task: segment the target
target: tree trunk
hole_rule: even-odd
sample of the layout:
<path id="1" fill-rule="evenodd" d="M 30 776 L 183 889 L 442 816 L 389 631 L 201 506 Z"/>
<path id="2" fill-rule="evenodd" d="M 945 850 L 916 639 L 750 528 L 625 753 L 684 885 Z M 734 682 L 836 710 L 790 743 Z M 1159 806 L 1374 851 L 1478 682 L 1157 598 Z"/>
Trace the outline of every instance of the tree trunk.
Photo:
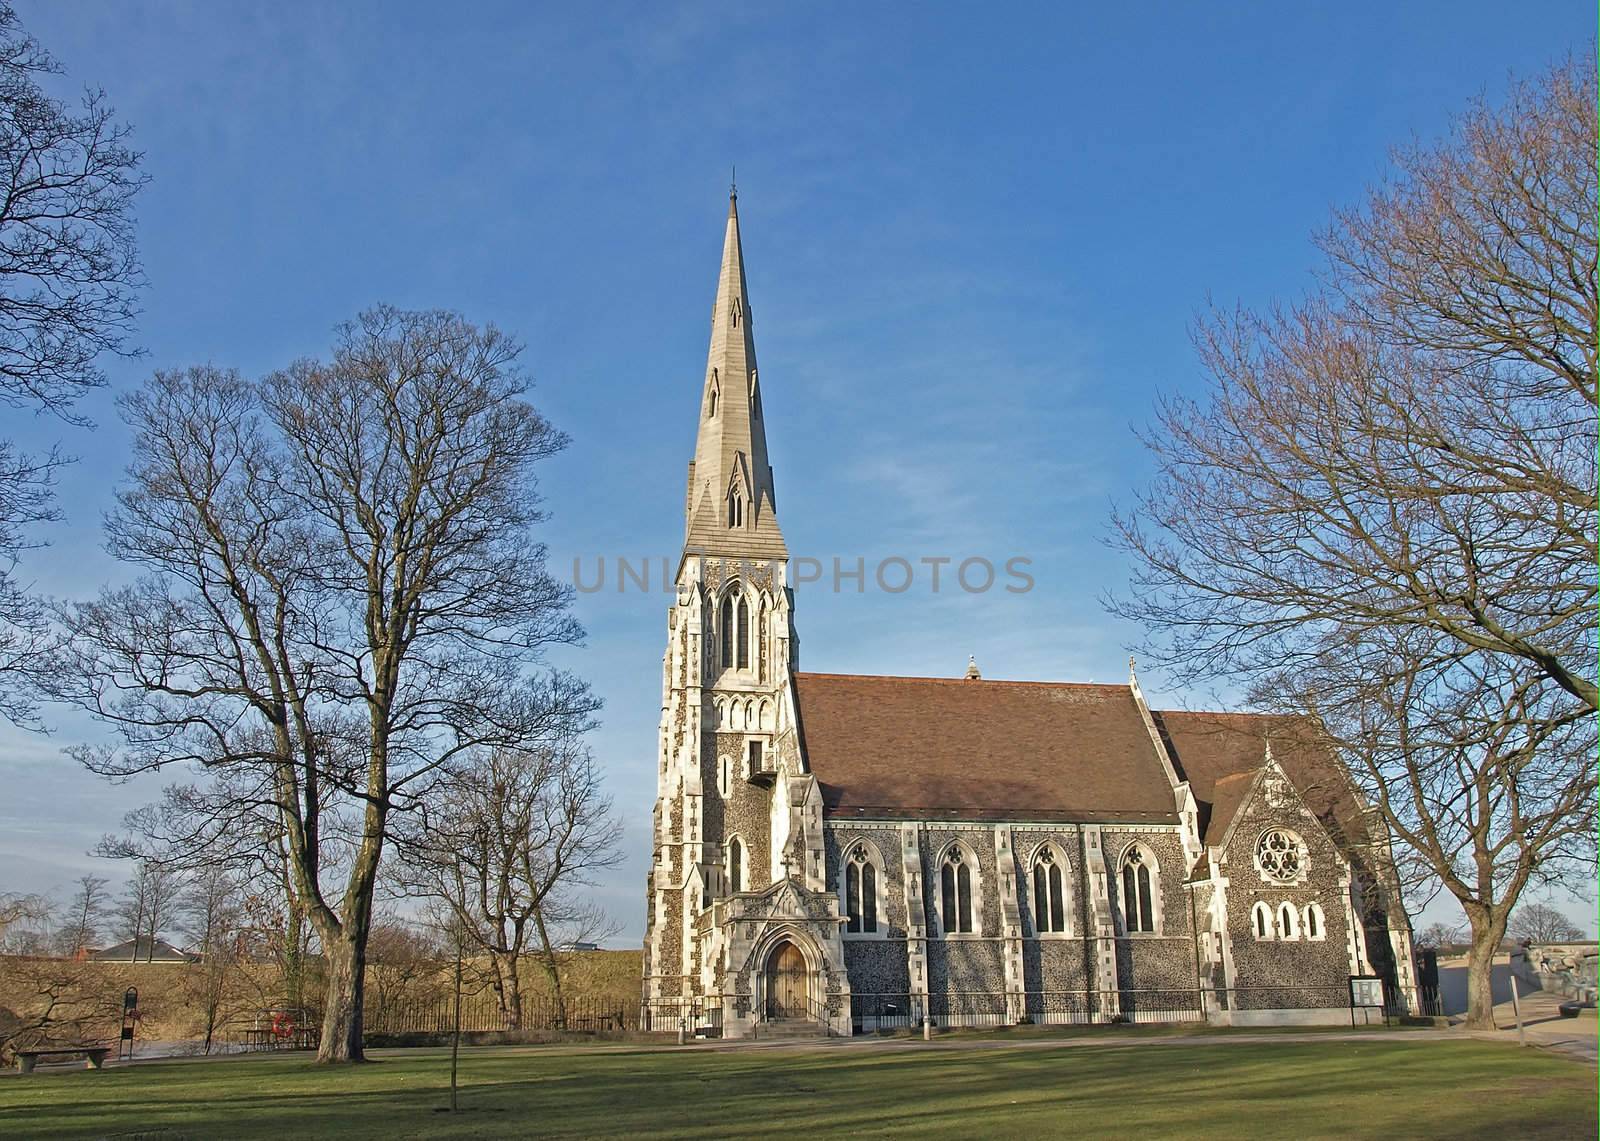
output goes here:
<path id="1" fill-rule="evenodd" d="M 518 956 L 513 952 L 493 950 L 491 956 L 496 974 L 500 1009 L 507 1029 L 521 1029 L 523 1024 L 523 1005 L 518 972 Z"/>
<path id="2" fill-rule="evenodd" d="M 317 1057 L 318 1063 L 364 1062 L 363 1019 L 365 971 L 365 931 L 356 938 L 339 938 L 328 943 L 324 948 L 327 964 L 327 976 L 321 1037 Z"/>
<path id="3" fill-rule="evenodd" d="M 1466 1026 L 1473 1029 L 1494 1029 L 1492 977 L 1493 960 L 1504 936 L 1508 915 L 1503 909 L 1474 906 L 1466 909 L 1471 929 L 1471 942 L 1468 959 L 1467 988 L 1468 1006 Z"/>
<path id="4" fill-rule="evenodd" d="M 283 936 L 283 951 L 284 997 L 288 1006 L 296 1010 L 304 1009 L 304 985 L 306 926 L 309 921 L 303 908 L 286 895 L 289 900 Z"/>
<path id="5" fill-rule="evenodd" d="M 557 1030 L 564 1030 L 568 1027 L 561 982 L 560 966 L 541 912 L 536 910 L 534 916 L 539 943 L 536 955 L 550 982 L 554 1006 L 554 1017 Z"/>
<path id="6" fill-rule="evenodd" d="M 219 1012 L 219 1003 L 208 1000 L 205 1012 L 205 1031 L 203 1052 L 209 1056 L 212 1048 L 215 1030 Z"/>

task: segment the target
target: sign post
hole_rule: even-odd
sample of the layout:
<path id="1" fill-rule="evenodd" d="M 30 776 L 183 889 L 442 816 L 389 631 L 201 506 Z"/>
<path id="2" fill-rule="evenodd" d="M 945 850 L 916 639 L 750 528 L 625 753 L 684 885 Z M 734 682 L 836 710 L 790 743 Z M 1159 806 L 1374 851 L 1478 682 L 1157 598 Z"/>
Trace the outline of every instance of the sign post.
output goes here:
<path id="1" fill-rule="evenodd" d="M 1349 980 L 1349 996 L 1352 1027 L 1356 1025 L 1356 1010 L 1362 1009 L 1365 1022 L 1369 1022 L 1365 1015 L 1365 1011 L 1375 1008 L 1387 1011 L 1384 996 L 1383 980 L 1380 976 L 1370 975 L 1350 975 Z"/>
<path id="2" fill-rule="evenodd" d="M 125 1049 L 127 1059 L 131 1060 L 133 1056 L 135 1029 L 139 1017 L 138 1002 L 138 989 L 130 986 L 125 992 L 123 998 L 122 1018 L 118 1049 L 118 1061 L 123 1060 Z"/>
<path id="3" fill-rule="evenodd" d="M 1513 1011 L 1516 1023 L 1520 1046 L 1527 1046 L 1523 1021 L 1520 1011 L 1518 980 L 1514 969 L 1510 969 L 1509 974 Z"/>

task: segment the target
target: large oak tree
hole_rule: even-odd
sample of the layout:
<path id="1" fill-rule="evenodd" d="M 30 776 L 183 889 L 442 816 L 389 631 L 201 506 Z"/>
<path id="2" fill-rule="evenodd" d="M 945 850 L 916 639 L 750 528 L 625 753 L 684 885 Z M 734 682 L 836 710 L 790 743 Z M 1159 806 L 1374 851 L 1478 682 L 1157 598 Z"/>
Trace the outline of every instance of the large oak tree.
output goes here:
<path id="1" fill-rule="evenodd" d="M 1489 1020 L 1488 962 L 1524 887 L 1593 864 L 1592 742 L 1596 692 L 1596 81 L 1593 57 L 1570 60 L 1513 89 L 1502 105 L 1475 102 L 1443 142 L 1398 150 L 1392 176 L 1359 207 L 1339 213 L 1320 243 L 1327 257 L 1321 288 L 1304 302 L 1263 311 L 1212 312 L 1195 338 L 1211 388 L 1201 400 L 1166 399 L 1147 441 L 1158 463 L 1153 486 L 1114 520 L 1115 539 L 1134 557 L 1133 589 L 1112 606 L 1151 631 L 1147 651 L 1185 676 L 1241 683 L 1261 705 L 1316 710 L 1410 854 L 1460 901 L 1473 928 L 1471 1020 Z"/>
<path id="2" fill-rule="evenodd" d="M 90 89 L 76 107 L 54 96 L 42 85 L 62 67 L 21 25 L 11 5 L 0 2 L 0 407 L 49 414 L 68 422 L 82 422 L 72 408 L 84 393 L 105 384 L 101 355 L 128 351 L 142 275 L 135 242 L 133 204 L 145 181 L 128 127 L 116 120 L 103 92 Z M 46 608 L 19 565 L 26 552 L 39 543 L 38 526 L 58 518 L 51 493 L 54 476 L 66 459 L 58 449 L 30 452 L 0 438 L 0 715 L 21 724 L 37 724 L 35 675 L 44 665 L 53 638 Z"/>
<path id="3" fill-rule="evenodd" d="M 341 327 L 330 359 L 301 361 L 258 382 L 209 366 L 159 373 L 121 405 L 134 437 L 134 462 L 106 526 L 110 550 L 144 576 L 62 613 L 72 644 L 52 677 L 57 695 L 82 704 L 121 735 L 116 745 L 78 750 L 89 767 L 112 776 L 188 764 L 226 772 L 245 815 L 265 805 L 280 825 L 293 892 L 316 929 L 327 967 L 320 1061 L 360 1059 L 365 958 L 379 867 L 391 816 L 423 793 L 437 768 L 466 752 L 536 740 L 570 700 L 590 701 L 582 686 L 533 673 L 545 647 L 579 639 L 568 588 L 550 576 L 535 530 L 542 517 L 533 468 L 565 447 L 566 439 L 525 400 L 516 343 L 492 327 L 477 327 L 452 314 L 378 308 Z"/>

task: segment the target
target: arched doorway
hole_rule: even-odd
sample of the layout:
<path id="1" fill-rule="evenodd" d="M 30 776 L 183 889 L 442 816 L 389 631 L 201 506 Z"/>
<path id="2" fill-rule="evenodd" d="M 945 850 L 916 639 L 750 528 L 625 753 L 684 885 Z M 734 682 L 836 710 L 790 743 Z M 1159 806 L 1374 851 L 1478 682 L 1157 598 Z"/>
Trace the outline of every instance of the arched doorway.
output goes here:
<path id="1" fill-rule="evenodd" d="M 805 1018 L 809 1016 L 809 974 L 804 957 L 795 943 L 786 941 L 775 947 L 768 959 L 766 973 L 766 1017 L 770 1019 Z"/>

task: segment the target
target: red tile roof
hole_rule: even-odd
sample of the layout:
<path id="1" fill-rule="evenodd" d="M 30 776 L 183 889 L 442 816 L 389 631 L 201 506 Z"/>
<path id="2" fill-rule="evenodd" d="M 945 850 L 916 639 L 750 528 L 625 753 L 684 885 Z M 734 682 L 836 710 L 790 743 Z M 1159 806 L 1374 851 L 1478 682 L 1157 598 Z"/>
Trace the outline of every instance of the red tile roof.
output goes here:
<path id="1" fill-rule="evenodd" d="M 1241 803 L 1250 781 L 1236 778 L 1252 775 L 1263 764 L 1267 745 L 1314 815 L 1337 828 L 1335 838 L 1347 846 L 1363 844 L 1367 836 L 1358 801 L 1338 760 L 1313 718 L 1302 716 L 1224 712 L 1156 711 L 1152 713 L 1174 756 L 1181 778 L 1188 780 L 1201 808 L 1202 837 L 1208 845 L 1219 842 Z"/>
<path id="2" fill-rule="evenodd" d="M 803 747 L 830 815 L 877 818 L 999 819 L 1176 822 L 1171 789 L 1129 686 L 796 673 L 794 677 Z"/>

